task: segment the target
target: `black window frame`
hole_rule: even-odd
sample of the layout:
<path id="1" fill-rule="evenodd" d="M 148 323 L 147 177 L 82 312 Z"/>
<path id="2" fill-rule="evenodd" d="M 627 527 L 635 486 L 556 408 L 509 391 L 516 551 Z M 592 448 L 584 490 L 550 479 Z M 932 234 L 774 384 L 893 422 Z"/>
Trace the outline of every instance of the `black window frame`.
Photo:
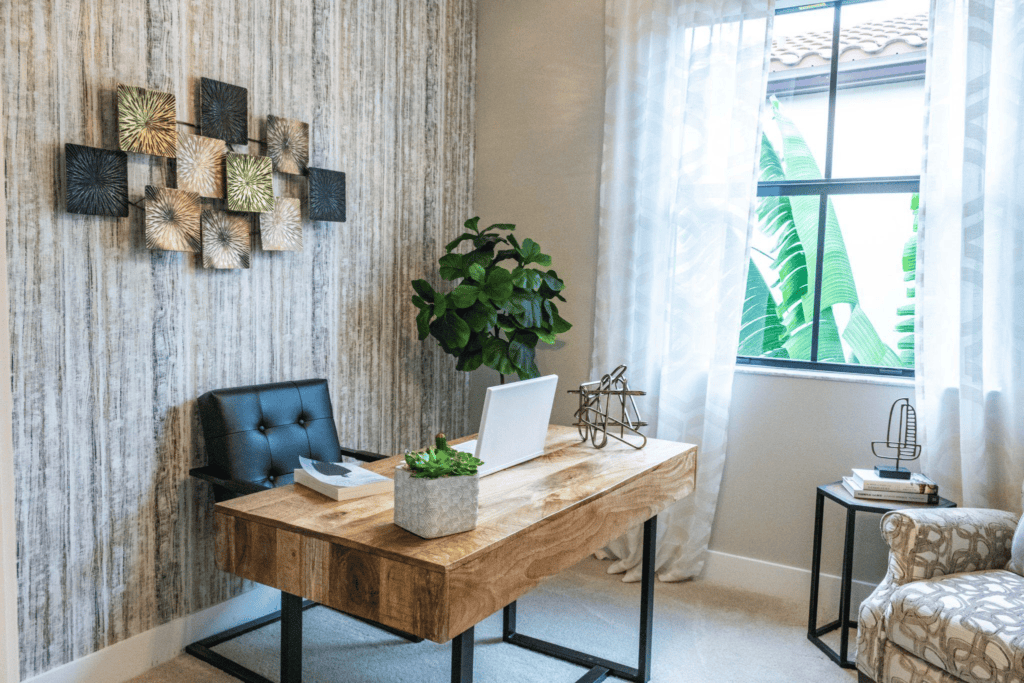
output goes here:
<path id="1" fill-rule="evenodd" d="M 839 68 L 839 55 L 842 7 L 880 0 L 827 0 L 792 7 L 776 8 L 775 16 L 832 7 L 834 13 L 831 57 L 828 72 L 812 71 L 786 79 L 781 78 L 769 82 L 766 97 L 778 92 L 790 94 L 809 94 L 827 91 L 829 95 L 825 166 L 822 181 L 802 181 L 758 182 L 757 197 L 817 195 L 820 199 L 814 293 L 811 352 L 811 360 L 797 360 L 737 355 L 736 365 L 770 367 L 892 377 L 914 378 L 914 369 L 852 364 L 817 362 L 826 221 L 829 196 L 838 195 L 863 194 L 895 194 L 920 193 L 920 176 L 885 176 L 861 178 L 832 178 L 832 170 L 837 90 L 924 79 L 925 61 L 924 57 L 887 65 L 866 65 L 845 70 L 840 79 Z"/>

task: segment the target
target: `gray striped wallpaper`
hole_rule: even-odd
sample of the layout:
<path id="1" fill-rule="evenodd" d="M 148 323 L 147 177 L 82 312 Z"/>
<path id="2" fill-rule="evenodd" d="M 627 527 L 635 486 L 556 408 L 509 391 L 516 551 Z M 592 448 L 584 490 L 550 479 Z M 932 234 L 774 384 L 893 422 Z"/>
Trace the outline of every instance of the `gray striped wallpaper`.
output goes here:
<path id="1" fill-rule="evenodd" d="M 187 477 L 188 468 L 205 462 L 193 403 L 198 394 L 217 387 L 308 377 L 329 378 L 342 444 L 387 453 L 424 443 L 436 430 L 465 433 L 466 380 L 432 343 L 417 342 L 408 282 L 431 273 L 436 258 L 471 213 L 474 145 L 475 1 L 467 0 L 36 0 L 0 3 L 7 212 L 19 557 L 21 672 L 26 678 L 235 595 L 245 586 L 213 567 L 210 490 Z M 347 172 L 348 223 L 305 223 L 303 252 L 254 252 L 251 271 L 207 271 L 193 255 L 145 250 L 142 210 L 120 219 L 72 215 L 64 211 L 63 143 L 116 148 L 114 89 L 118 81 L 177 94 L 179 120 L 196 121 L 195 96 L 200 76 L 248 87 L 251 137 L 259 137 L 268 113 L 310 122 L 313 165 Z M 128 160 L 131 200 L 140 201 L 146 184 L 170 184 L 170 164 L 163 159 L 134 155 Z M 276 195 L 304 196 L 305 180 L 275 175 Z"/>

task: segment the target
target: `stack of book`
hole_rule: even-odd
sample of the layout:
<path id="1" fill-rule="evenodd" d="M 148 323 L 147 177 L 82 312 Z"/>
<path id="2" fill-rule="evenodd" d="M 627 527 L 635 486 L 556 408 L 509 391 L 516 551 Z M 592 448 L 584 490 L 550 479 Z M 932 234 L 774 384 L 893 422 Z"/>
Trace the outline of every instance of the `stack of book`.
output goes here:
<path id="1" fill-rule="evenodd" d="M 938 486 L 930 479 L 919 473 L 913 473 L 910 479 L 895 479 L 879 477 L 872 469 L 853 469 L 851 477 L 843 477 L 843 485 L 854 498 L 861 499 L 932 504 L 938 504 Z"/>

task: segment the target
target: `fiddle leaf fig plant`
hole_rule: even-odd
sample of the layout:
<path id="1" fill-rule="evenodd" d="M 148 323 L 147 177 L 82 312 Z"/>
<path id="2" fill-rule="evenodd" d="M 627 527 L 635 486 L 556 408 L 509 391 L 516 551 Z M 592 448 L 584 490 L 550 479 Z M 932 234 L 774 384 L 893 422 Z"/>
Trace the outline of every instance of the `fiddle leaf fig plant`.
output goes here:
<path id="1" fill-rule="evenodd" d="M 446 246 L 446 254 L 439 259 L 439 275 L 444 281 L 456 282 L 451 292 L 438 292 L 424 279 L 414 280 L 412 303 L 420 310 L 416 318 L 419 340 L 433 336 L 445 352 L 457 357 L 457 369 L 469 372 L 484 364 L 504 375 L 517 374 L 521 380 L 540 376 L 534 354 L 539 341 L 553 345 L 557 335 L 571 329 L 571 324 L 559 316 L 554 300 L 565 301 L 561 293 L 565 285 L 554 270 L 545 270 L 551 263 L 551 257 L 543 253 L 539 244 L 528 238 L 520 242 L 512 233 L 515 228 L 513 224 L 495 224 L 481 230 L 478 216 L 465 221 L 465 231 Z M 473 249 L 467 253 L 455 252 L 466 241 Z"/>

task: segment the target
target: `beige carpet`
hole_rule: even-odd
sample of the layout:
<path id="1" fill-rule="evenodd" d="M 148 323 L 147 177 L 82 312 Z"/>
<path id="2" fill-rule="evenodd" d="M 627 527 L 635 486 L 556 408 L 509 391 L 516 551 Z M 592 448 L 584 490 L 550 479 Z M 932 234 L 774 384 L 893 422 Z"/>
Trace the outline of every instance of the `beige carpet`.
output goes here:
<path id="1" fill-rule="evenodd" d="M 750 592 L 730 590 L 698 582 L 656 585 L 652 681 L 659 683 L 717 682 L 846 683 L 857 680 L 854 672 L 838 668 L 806 640 L 806 604 L 785 602 Z M 639 584 L 624 584 L 604 573 L 607 563 L 589 559 L 548 582 L 520 601 L 518 613 L 519 631 L 635 666 L 638 616 Z M 319 606 L 304 613 L 304 683 L 447 683 L 450 679 L 450 647 L 427 642 L 411 644 Z M 500 642 L 501 612 L 476 626 L 475 679 L 478 683 L 516 682 L 529 683 L 572 683 L 586 670 Z M 220 652 L 278 681 L 279 630 L 275 624 L 216 648 Z M 134 680 L 139 683 L 231 683 L 237 680 L 184 654 Z"/>

